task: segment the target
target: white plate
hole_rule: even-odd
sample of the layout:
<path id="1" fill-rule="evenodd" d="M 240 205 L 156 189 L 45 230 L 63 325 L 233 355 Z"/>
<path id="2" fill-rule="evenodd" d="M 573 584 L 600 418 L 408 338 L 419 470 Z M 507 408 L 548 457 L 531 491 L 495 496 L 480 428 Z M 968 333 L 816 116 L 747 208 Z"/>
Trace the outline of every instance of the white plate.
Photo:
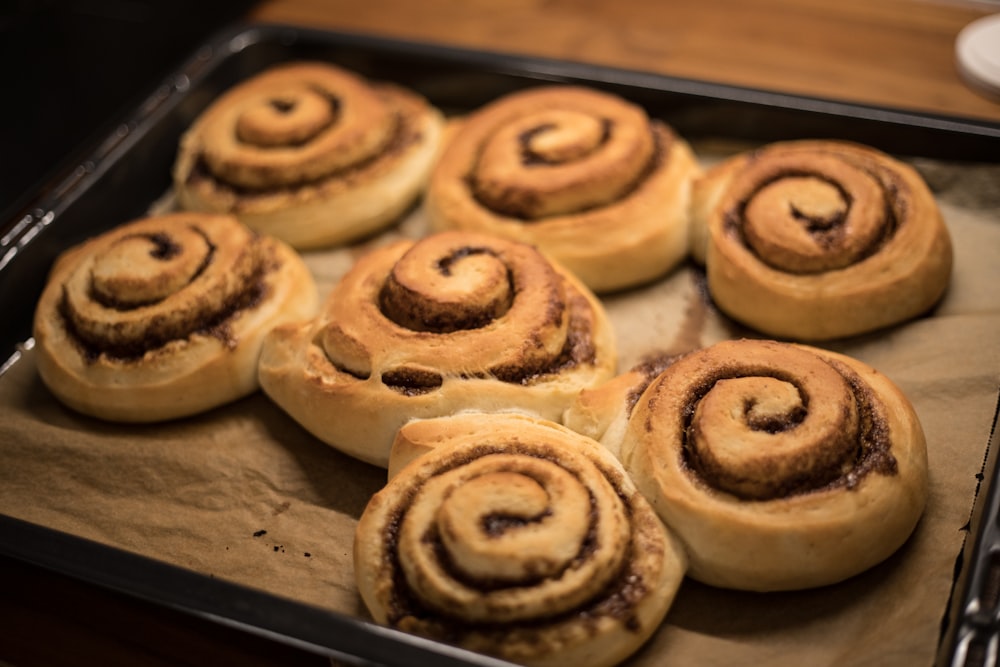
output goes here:
<path id="1" fill-rule="evenodd" d="M 1000 13 L 978 19 L 965 27 L 957 36 L 955 49 L 959 71 L 969 85 L 991 96 L 1000 98 Z"/>

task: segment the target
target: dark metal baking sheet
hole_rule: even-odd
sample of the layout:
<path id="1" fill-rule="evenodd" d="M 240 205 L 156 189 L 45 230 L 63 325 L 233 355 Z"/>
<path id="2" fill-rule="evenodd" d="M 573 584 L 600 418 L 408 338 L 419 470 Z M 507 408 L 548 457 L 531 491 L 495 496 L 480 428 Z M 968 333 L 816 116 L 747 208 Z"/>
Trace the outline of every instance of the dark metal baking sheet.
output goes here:
<path id="1" fill-rule="evenodd" d="M 899 155 L 974 162 L 1000 162 L 1000 124 L 762 91 L 570 62 L 468 50 L 280 25 L 236 25 L 216 35 L 197 51 L 80 163 L 66 165 L 57 181 L 39 184 L 35 198 L 11 220 L 0 220 L 0 309 L 6 320 L 0 332 L 0 365 L 15 364 L 24 344 L 30 344 L 31 317 L 51 263 L 63 248 L 145 213 L 150 204 L 168 190 L 178 138 L 203 108 L 227 88 L 277 62 L 306 58 L 332 61 L 371 77 L 390 80 L 415 88 L 444 110 L 467 110 L 516 89 L 546 81 L 580 83 L 616 92 L 641 104 L 689 138 L 720 137 L 757 141 L 818 137 L 859 141 Z M 269 595 L 49 529 L 0 515 L 0 553 L 114 590 L 356 664 L 500 665 L 504 663 L 416 638 L 359 620 Z M 1000 625 L 1000 481 L 991 446 L 971 523 L 971 537 L 956 565 L 956 585 L 941 637 L 938 665 L 961 666 L 996 664 Z"/>

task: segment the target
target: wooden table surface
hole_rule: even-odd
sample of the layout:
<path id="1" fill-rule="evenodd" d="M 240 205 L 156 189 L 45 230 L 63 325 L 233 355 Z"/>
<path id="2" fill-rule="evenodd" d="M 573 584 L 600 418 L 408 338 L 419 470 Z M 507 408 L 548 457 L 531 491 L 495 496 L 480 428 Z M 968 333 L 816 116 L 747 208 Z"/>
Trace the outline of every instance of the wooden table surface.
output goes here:
<path id="1" fill-rule="evenodd" d="M 961 0 L 673 0 L 373 0 L 265 0 L 250 15 L 254 20 L 292 23 L 489 50 L 566 59 L 778 91 L 929 112 L 976 117 L 1000 122 L 1000 100 L 991 100 L 971 90 L 958 76 L 953 47 L 959 31 L 974 19 L 1000 11 L 1000 2 Z"/>
<path id="2" fill-rule="evenodd" d="M 974 92 L 959 78 L 954 59 L 954 39 L 971 20 L 1000 11 L 1000 3 L 963 0 L 556 0 L 265 0 L 250 10 L 247 20 L 296 24 L 512 53 L 560 58 L 784 92 L 1000 122 L 1000 103 Z M 325 658 L 160 608 L 7 559 L 0 559 L 0 663 L 20 666 L 100 664 L 159 665 L 242 664 L 327 665 Z"/>

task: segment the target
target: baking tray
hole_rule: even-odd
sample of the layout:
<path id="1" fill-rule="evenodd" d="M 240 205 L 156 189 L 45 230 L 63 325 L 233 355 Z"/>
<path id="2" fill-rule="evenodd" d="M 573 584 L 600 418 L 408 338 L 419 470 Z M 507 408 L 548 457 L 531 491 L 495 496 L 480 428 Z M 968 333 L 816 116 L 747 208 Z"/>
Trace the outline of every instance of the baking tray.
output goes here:
<path id="1" fill-rule="evenodd" d="M 31 343 L 30 319 L 51 263 L 63 248 L 140 215 L 170 187 L 170 172 L 180 135 L 200 112 L 225 89 L 271 65 L 292 59 L 318 59 L 337 63 L 371 77 L 395 81 L 419 91 L 444 111 L 466 111 L 508 92 L 542 82 L 580 83 L 614 92 L 639 103 L 688 138 L 718 137 L 759 142 L 821 136 L 862 142 L 894 154 L 964 162 L 1000 163 L 1000 124 L 770 92 L 571 62 L 454 48 L 281 25 L 238 25 L 217 33 L 171 75 L 79 163 L 66 165 L 61 177 L 41 185 L 27 207 L 0 225 L 0 311 L 6 314 L 0 337 L 0 374 L 10 368 Z M 307 649 L 352 664 L 395 665 L 500 665 L 505 663 L 373 625 L 368 622 L 285 599 L 0 514 L 0 554 L 132 596 Z M 1000 638 L 1000 496 L 994 447 L 988 448 L 966 547 L 956 563 L 955 586 L 941 636 L 938 665 L 995 665 Z"/>

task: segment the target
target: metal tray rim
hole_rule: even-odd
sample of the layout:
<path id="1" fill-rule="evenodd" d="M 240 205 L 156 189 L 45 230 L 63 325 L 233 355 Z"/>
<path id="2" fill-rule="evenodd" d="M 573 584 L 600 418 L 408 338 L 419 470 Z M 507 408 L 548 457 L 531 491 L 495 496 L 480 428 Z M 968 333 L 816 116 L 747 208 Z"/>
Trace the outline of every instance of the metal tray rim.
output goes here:
<path id="1" fill-rule="evenodd" d="M 0 274 L 54 221 L 192 88 L 224 60 L 267 38 L 289 44 L 302 39 L 330 40 L 339 46 L 425 56 L 504 70 L 542 80 L 576 80 L 674 92 L 682 95 L 919 128 L 976 137 L 1000 144 L 1000 123 L 971 118 L 923 113 L 728 85 L 593 64 L 487 51 L 290 25 L 239 22 L 215 33 L 104 139 L 96 143 L 82 162 L 68 165 L 60 177 L 35 189 L 40 194 L 21 211 L 0 222 Z M 433 658 L 435 664 L 500 666 L 508 663 L 385 628 L 371 622 L 312 607 L 55 530 L 0 514 L 0 554 L 111 590 L 305 648 L 332 658 L 360 660 L 365 664 L 396 665 L 419 664 Z M 1000 410 L 1000 387 L 998 401 L 968 536 L 959 558 L 950 608 L 946 614 L 936 665 L 966 665 L 974 644 L 992 645 L 1000 641 L 1000 609 L 983 609 L 981 603 L 989 574 L 980 555 L 1000 553 L 1000 466 L 996 466 L 994 444 Z M 30 339 L 14 350 L 0 350 L 0 378 L 20 359 L 22 347 L 31 347 Z"/>

